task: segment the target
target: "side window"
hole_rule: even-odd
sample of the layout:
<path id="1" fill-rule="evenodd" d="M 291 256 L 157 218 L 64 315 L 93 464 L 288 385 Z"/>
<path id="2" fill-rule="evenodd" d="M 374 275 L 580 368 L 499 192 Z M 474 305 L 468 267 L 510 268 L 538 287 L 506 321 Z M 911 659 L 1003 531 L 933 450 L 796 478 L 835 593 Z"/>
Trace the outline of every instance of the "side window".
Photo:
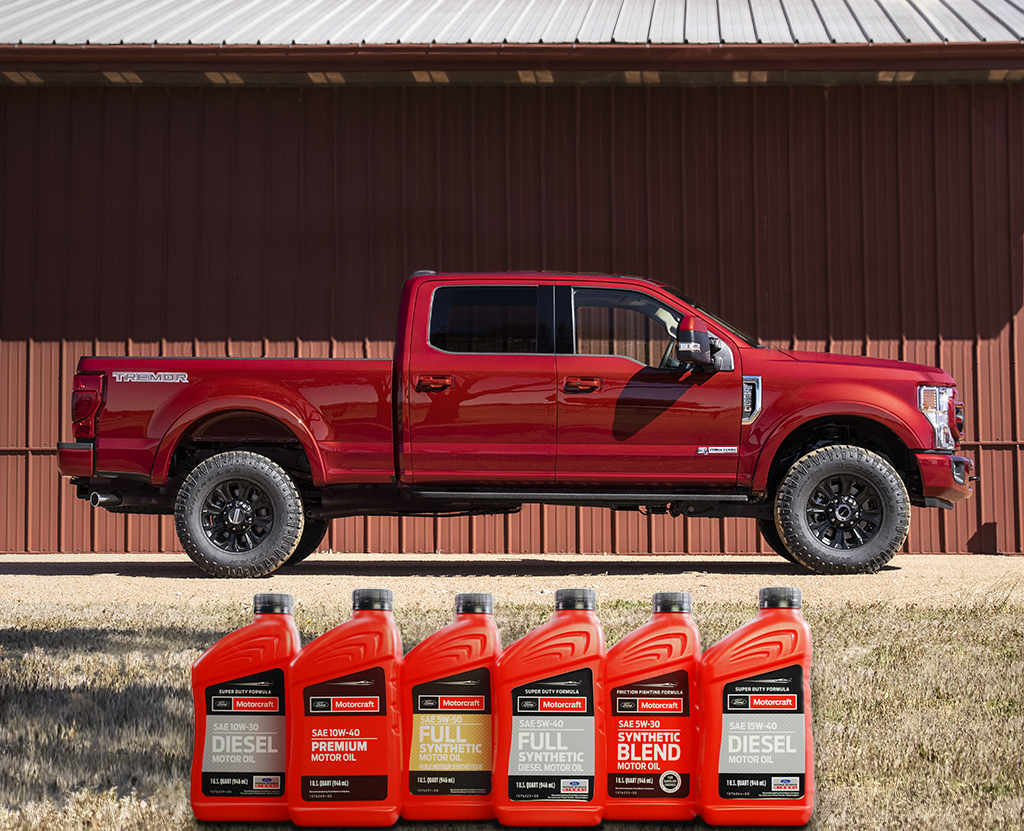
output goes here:
<path id="1" fill-rule="evenodd" d="M 573 301 L 576 354 L 613 355 L 629 358 L 651 367 L 678 366 L 674 348 L 674 341 L 681 318 L 681 314 L 652 298 L 639 292 L 610 289 L 573 289 Z"/>
<path id="2" fill-rule="evenodd" d="M 433 297 L 430 320 L 429 343 L 436 348 L 455 353 L 525 353 L 550 352 L 550 347 L 538 350 L 538 289 L 534 286 L 457 286 L 438 288 Z"/>

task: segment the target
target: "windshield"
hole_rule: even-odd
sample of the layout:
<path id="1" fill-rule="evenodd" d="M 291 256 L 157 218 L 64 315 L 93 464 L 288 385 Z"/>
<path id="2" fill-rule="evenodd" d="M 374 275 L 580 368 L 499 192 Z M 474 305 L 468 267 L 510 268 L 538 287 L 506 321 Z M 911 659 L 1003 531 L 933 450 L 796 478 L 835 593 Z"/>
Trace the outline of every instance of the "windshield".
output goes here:
<path id="1" fill-rule="evenodd" d="M 717 314 L 685 294 L 673 287 L 664 284 L 658 283 L 660 287 L 679 298 L 705 315 L 737 337 L 752 347 L 763 348 L 756 338 L 739 329 L 722 318 Z"/>

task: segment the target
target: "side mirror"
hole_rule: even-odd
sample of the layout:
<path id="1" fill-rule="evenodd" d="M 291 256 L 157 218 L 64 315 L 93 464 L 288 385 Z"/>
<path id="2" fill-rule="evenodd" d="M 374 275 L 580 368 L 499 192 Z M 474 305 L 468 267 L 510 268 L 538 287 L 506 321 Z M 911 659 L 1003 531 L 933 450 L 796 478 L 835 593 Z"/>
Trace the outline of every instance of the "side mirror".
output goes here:
<path id="1" fill-rule="evenodd" d="M 706 366 L 714 363 L 711 355 L 710 336 L 704 320 L 691 315 L 685 315 L 679 325 L 677 336 L 677 355 L 680 362 Z"/>

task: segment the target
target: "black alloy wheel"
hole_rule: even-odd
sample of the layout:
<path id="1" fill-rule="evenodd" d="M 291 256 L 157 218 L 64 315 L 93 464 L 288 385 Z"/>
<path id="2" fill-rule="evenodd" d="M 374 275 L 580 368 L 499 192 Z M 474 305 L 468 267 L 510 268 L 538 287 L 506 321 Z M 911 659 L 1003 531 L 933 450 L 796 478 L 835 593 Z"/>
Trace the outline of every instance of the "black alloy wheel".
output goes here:
<path id="1" fill-rule="evenodd" d="M 775 517 L 781 541 L 797 562 L 813 571 L 824 574 L 847 574 L 876 572 L 901 549 L 909 530 L 910 503 L 905 484 L 891 464 L 878 454 L 856 446 L 833 445 L 810 452 L 795 462 L 781 482 L 776 496 Z"/>
<path id="2" fill-rule="evenodd" d="M 293 481 L 281 467 L 262 455 L 245 451 L 229 451 L 204 460 L 189 474 L 178 493 L 175 505 L 175 525 L 180 540 L 188 556 L 207 573 L 220 577 L 249 577 L 269 574 L 281 566 L 294 552 L 303 533 L 304 521 L 302 499 Z"/>

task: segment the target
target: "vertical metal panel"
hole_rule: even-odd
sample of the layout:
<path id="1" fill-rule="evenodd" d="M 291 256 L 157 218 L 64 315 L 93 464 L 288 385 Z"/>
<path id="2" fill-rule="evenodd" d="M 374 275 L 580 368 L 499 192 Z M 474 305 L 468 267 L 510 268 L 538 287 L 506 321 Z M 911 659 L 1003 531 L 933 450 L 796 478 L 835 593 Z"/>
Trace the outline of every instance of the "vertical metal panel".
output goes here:
<path id="1" fill-rule="evenodd" d="M 1021 387 L 1024 381 L 1024 89 L 995 85 L 918 87 L 599 88 L 127 89 L 0 89 L 0 479 L 3 550 L 179 550 L 169 518 L 122 516 L 88 509 L 55 474 L 54 442 L 69 438 L 70 381 L 83 354 L 381 357 L 390 355 L 402 278 L 414 268 L 591 270 L 641 274 L 686 289 L 771 344 L 937 363 L 957 377 L 968 411 L 967 447 L 979 463 L 978 497 L 950 512 L 916 511 L 907 551 L 1023 551 Z M 324 545 L 342 551 L 517 553 L 766 551 L 751 521 L 678 520 L 599 510 L 528 506 L 518 515 L 489 518 L 359 518 L 335 521 Z"/>

